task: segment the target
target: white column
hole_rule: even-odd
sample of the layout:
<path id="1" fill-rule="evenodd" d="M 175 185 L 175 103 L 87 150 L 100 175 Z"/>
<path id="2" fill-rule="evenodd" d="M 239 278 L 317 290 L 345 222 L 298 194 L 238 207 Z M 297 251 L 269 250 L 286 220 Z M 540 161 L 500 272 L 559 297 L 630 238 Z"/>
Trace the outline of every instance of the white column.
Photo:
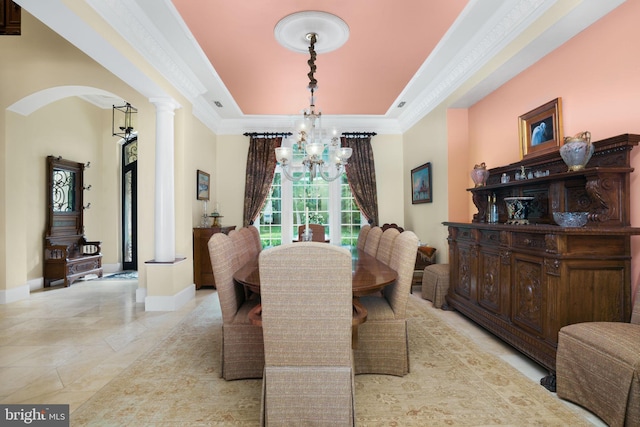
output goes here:
<path id="1" fill-rule="evenodd" d="M 155 231 L 154 262 L 175 262 L 175 216 L 174 183 L 174 111 L 179 105 L 172 100 L 167 98 L 149 99 L 156 107 L 156 152 L 155 175 L 155 213 L 154 222 Z"/>

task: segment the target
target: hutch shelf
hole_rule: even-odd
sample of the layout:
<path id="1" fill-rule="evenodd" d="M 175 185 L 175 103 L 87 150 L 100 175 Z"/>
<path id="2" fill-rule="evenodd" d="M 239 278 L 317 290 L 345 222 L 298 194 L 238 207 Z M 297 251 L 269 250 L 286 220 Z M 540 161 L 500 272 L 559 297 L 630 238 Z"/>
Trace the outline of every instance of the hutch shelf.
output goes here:
<path id="1" fill-rule="evenodd" d="M 471 223 L 447 222 L 451 281 L 447 299 L 448 306 L 462 313 L 549 370 L 550 375 L 540 382 L 551 389 L 555 383 L 555 361 L 559 329 L 568 324 L 590 321 L 612 321 L 629 322 L 631 313 L 630 237 L 640 233 L 640 228 L 630 227 L 630 151 L 640 142 L 640 135 L 626 134 L 595 142 L 595 152 L 584 170 L 569 172 L 557 151 L 491 170 L 486 186 L 468 189 L 478 210 Z M 512 196 L 534 196 L 530 206 L 528 225 L 506 225 L 507 215 L 504 198 Z M 579 228 L 566 228 L 554 224 L 552 212 L 589 212 L 587 225 Z M 497 223 L 487 223 L 487 210 L 495 194 L 500 216 Z M 515 173 L 524 168 L 526 173 L 540 171 L 538 178 L 514 180 Z M 501 183 L 502 174 L 510 175 L 510 182 Z"/>

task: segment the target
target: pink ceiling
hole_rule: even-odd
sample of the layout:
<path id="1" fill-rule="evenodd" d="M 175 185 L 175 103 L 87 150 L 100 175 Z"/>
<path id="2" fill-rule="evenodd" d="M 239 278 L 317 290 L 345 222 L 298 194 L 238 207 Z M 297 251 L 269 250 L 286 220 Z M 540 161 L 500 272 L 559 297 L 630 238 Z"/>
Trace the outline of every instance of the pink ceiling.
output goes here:
<path id="1" fill-rule="evenodd" d="M 350 28 L 350 38 L 339 50 L 318 55 L 316 76 L 319 86 L 316 105 L 327 115 L 383 115 L 394 103 L 402 91 L 466 5 L 468 0 L 318 0 L 239 0 L 171 0 L 229 91 L 244 114 L 296 114 L 308 104 L 307 54 L 294 53 L 281 46 L 274 38 L 274 27 L 281 18 L 294 12 L 309 10 L 329 12 L 342 18 Z"/>

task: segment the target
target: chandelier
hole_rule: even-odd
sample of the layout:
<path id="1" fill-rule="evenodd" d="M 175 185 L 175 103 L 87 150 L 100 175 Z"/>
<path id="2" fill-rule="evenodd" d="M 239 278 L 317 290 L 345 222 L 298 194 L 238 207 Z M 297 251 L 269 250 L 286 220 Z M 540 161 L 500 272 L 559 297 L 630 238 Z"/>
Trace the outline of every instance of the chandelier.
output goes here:
<path id="1" fill-rule="evenodd" d="M 321 127 L 321 112 L 316 112 L 315 99 L 315 93 L 318 87 L 315 77 L 316 67 L 315 63 L 316 57 L 315 44 L 318 38 L 317 33 L 311 32 L 306 34 L 306 38 L 309 42 L 309 49 L 310 58 L 307 62 L 310 67 L 308 89 L 311 93 L 309 108 L 303 111 L 303 125 L 297 134 L 296 149 L 305 153 L 302 163 L 302 173 L 296 179 L 293 175 L 293 147 L 279 147 L 275 149 L 276 159 L 280 165 L 286 178 L 293 181 L 300 181 L 308 172 L 310 181 L 318 177 L 330 182 L 341 176 L 352 154 L 352 149 L 348 147 L 341 147 L 339 133 L 336 129 L 329 133 Z M 325 151 L 328 151 L 328 162 L 323 159 Z"/>

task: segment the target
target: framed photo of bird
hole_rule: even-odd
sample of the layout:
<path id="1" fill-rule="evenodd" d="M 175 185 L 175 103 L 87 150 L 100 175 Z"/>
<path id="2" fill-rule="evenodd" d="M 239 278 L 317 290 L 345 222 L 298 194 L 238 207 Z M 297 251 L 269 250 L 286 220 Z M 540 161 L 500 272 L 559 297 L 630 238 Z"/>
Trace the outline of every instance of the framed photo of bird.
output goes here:
<path id="1" fill-rule="evenodd" d="M 519 133 L 521 158 L 528 158 L 537 156 L 558 150 L 563 140 L 561 98 L 557 98 L 519 117 Z"/>

